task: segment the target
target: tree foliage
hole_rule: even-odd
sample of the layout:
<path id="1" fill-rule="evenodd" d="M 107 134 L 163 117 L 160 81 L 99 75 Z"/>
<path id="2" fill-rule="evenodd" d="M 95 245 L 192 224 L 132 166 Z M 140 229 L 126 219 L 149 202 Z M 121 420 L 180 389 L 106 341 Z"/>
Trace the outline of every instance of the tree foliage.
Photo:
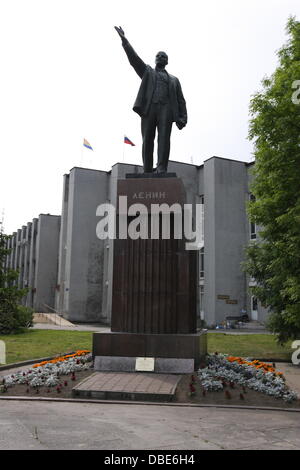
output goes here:
<path id="1" fill-rule="evenodd" d="M 9 237 L 0 232 L 0 334 L 5 334 L 14 333 L 23 328 L 26 328 L 32 325 L 33 310 L 19 304 L 21 300 L 27 292 L 27 289 L 19 289 L 16 283 L 18 276 L 18 272 L 11 269 L 6 269 L 4 264 L 6 256 L 10 253 L 6 247 L 7 241 Z"/>
<path id="2" fill-rule="evenodd" d="M 246 251 L 246 271 L 257 280 L 257 286 L 253 288 L 253 293 L 270 311 L 268 326 L 277 336 L 281 344 L 290 339 L 300 339 L 300 23 L 292 16 L 287 23 L 288 42 L 278 52 L 279 64 L 272 76 L 262 81 L 263 90 L 253 96 L 250 106 L 251 115 L 249 137 L 254 143 L 255 165 L 251 190 L 256 199 L 249 203 L 248 209 L 250 220 L 256 223 L 260 228 L 258 241 L 250 244 Z"/>

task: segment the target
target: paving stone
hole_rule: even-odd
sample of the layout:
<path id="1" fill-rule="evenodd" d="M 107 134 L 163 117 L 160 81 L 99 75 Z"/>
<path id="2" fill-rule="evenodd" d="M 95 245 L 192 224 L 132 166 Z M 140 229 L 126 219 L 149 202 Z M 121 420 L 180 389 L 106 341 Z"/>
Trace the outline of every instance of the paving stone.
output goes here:
<path id="1" fill-rule="evenodd" d="M 150 401 L 170 401 L 174 398 L 177 385 L 182 377 L 181 375 L 167 374 L 142 373 L 138 372 L 134 373 L 118 372 L 96 372 L 78 384 L 73 388 L 72 393 L 74 397 L 89 397 L 105 399 L 145 400 Z"/>
<path id="2" fill-rule="evenodd" d="M 287 384 L 290 388 L 291 389 L 297 393 L 299 400 L 300 398 L 300 367 L 291 363 L 277 363 L 276 365 L 276 369 L 284 374 L 285 379 Z"/>

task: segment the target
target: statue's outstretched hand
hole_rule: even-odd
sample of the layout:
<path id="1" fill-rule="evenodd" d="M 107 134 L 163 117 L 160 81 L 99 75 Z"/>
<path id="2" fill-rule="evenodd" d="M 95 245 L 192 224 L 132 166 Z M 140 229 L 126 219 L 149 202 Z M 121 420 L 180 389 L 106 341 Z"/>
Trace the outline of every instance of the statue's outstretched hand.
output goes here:
<path id="1" fill-rule="evenodd" d="M 125 38 L 125 34 L 124 31 L 121 26 L 117 27 L 117 26 L 114 27 L 115 29 L 118 33 L 122 40 L 123 39 Z"/>

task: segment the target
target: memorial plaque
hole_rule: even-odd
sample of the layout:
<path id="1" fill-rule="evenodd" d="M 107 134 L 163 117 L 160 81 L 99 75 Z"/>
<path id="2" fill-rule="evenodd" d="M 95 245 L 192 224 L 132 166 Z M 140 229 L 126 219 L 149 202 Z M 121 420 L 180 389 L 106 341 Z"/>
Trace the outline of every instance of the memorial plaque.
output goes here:
<path id="1" fill-rule="evenodd" d="M 150 372 L 154 371 L 154 358 L 143 357 L 139 357 L 137 358 L 136 359 L 135 370 L 138 371 L 146 371 Z"/>
<path id="2" fill-rule="evenodd" d="M 228 295 L 219 295 L 218 294 L 217 299 L 222 300 L 226 300 L 230 299 L 230 296 Z"/>
<path id="3" fill-rule="evenodd" d="M 229 304 L 237 304 L 238 302 L 238 301 L 233 299 L 231 300 L 226 300 L 226 303 Z"/>

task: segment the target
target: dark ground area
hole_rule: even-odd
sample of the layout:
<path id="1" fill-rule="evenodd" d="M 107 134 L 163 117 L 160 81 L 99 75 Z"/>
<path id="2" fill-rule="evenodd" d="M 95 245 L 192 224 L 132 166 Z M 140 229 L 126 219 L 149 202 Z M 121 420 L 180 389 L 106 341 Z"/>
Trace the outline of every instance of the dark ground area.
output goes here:
<path id="1" fill-rule="evenodd" d="M 190 384 L 192 383 L 191 374 L 183 375 L 183 376 L 177 388 L 173 402 L 178 403 L 207 404 L 230 405 L 249 406 L 270 407 L 293 408 L 300 408 L 300 399 L 287 404 L 284 400 L 275 398 L 250 389 L 246 389 L 234 384 L 233 387 L 228 384 L 223 391 L 213 392 L 203 392 L 200 381 L 196 374 L 192 376 L 196 379 L 193 383 L 194 393 L 191 394 Z M 8 388 L 6 392 L 0 394 L 0 397 L 11 396 L 26 396 L 54 398 L 72 398 L 72 388 L 85 378 L 94 373 L 94 369 L 76 372 L 74 381 L 71 375 L 60 377 L 60 385 L 57 387 L 40 387 L 36 389 L 29 387 L 24 384 L 19 384 Z"/>

